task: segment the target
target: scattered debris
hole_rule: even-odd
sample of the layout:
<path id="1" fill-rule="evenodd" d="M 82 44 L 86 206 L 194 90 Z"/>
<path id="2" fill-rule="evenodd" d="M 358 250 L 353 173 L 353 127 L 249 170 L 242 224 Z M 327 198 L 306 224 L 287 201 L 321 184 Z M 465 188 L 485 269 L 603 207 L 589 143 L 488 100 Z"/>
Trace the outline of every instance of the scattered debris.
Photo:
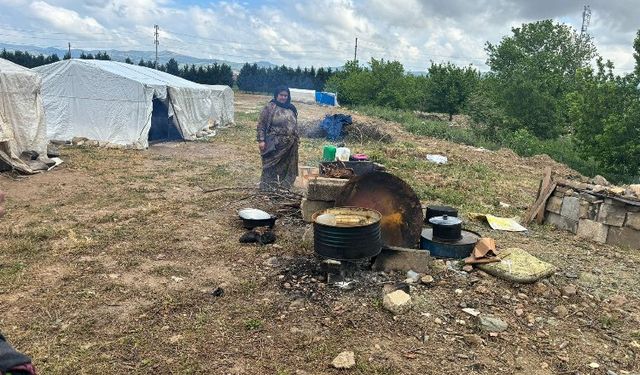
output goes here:
<path id="1" fill-rule="evenodd" d="M 464 259 L 465 263 L 469 265 L 472 264 L 476 264 L 498 262 L 501 260 L 496 257 L 498 253 L 496 249 L 496 244 L 494 239 L 486 237 L 480 239 L 475 245 L 471 255 Z"/>
<path id="2" fill-rule="evenodd" d="M 410 287 L 407 283 L 403 282 L 396 282 L 398 283 L 389 284 L 385 284 L 383 287 L 383 292 L 382 297 L 395 291 L 400 290 L 401 290 L 408 294 L 410 293 Z"/>
<path id="3" fill-rule="evenodd" d="M 434 278 L 430 275 L 426 275 L 421 277 L 420 281 L 422 284 L 429 285 L 433 283 L 434 282 Z"/>
<path id="4" fill-rule="evenodd" d="M 494 216 L 490 214 L 485 214 L 471 213 L 470 216 L 471 217 L 478 220 L 486 220 L 492 229 L 497 230 L 519 232 L 527 231 L 527 229 L 518 223 L 515 218 L 506 218 Z"/>
<path id="5" fill-rule="evenodd" d="M 464 337 L 464 341 L 468 344 L 472 346 L 479 346 L 483 345 L 483 340 L 479 335 L 475 334 L 466 334 L 462 337 Z"/>
<path id="6" fill-rule="evenodd" d="M 339 369 L 350 369 L 356 365 L 354 352 L 350 351 L 345 351 L 337 355 L 333 360 L 331 364 L 334 368 Z"/>
<path id="7" fill-rule="evenodd" d="M 410 308 L 411 302 L 411 296 L 402 290 L 396 290 L 396 291 L 386 294 L 383 299 L 383 306 L 389 311 L 395 314 L 399 314 L 404 312 Z"/>
<path id="8" fill-rule="evenodd" d="M 420 279 L 420 274 L 419 274 L 412 270 L 408 270 L 406 274 L 407 278 L 405 280 L 406 283 L 417 283 Z"/>
<path id="9" fill-rule="evenodd" d="M 220 287 L 217 287 L 209 293 L 214 297 L 223 297 L 225 292 L 223 288 L 219 286 Z"/>
<path id="10" fill-rule="evenodd" d="M 171 278 L 174 282 L 178 283 L 183 281 L 184 279 L 185 278 L 175 276 L 171 276 Z"/>
<path id="11" fill-rule="evenodd" d="M 274 243 L 276 239 L 276 235 L 272 230 L 267 227 L 259 227 L 247 232 L 240 237 L 239 242 L 242 243 L 258 243 L 262 245 Z"/>
<path id="12" fill-rule="evenodd" d="M 577 288 L 573 285 L 569 284 L 562 288 L 562 295 L 565 296 L 573 296 L 577 294 Z"/>
<path id="13" fill-rule="evenodd" d="M 480 315 L 479 320 L 480 328 L 485 331 L 492 332 L 500 332 L 504 331 L 508 328 L 508 324 L 502 320 L 496 317 L 490 316 Z"/>
<path id="14" fill-rule="evenodd" d="M 480 311 L 477 310 L 473 308 L 463 308 L 462 311 L 472 316 L 476 317 L 480 315 L 481 314 Z"/>
<path id="15" fill-rule="evenodd" d="M 447 164 L 448 160 L 448 158 L 447 157 L 443 155 L 433 154 L 428 154 L 426 157 L 427 160 L 433 163 L 438 164 Z"/>

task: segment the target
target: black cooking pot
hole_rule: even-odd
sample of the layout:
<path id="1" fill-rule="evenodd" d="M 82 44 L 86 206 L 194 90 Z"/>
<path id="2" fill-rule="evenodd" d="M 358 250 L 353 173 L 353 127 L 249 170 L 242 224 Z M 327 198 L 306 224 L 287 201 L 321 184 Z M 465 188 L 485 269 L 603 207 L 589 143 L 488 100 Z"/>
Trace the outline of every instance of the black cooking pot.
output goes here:
<path id="1" fill-rule="evenodd" d="M 451 217 L 447 215 L 437 216 L 428 220 L 432 226 L 433 230 L 433 237 L 438 240 L 445 241 L 456 241 L 462 239 L 462 222 L 459 218 L 455 217 Z"/>
<path id="2" fill-rule="evenodd" d="M 239 215 L 242 220 L 244 228 L 248 229 L 252 229 L 258 227 L 266 226 L 272 229 L 275 224 L 276 217 L 261 210 L 251 208 L 247 208 L 239 211 Z"/>
<path id="3" fill-rule="evenodd" d="M 273 216 L 271 218 L 267 219 L 242 219 L 243 223 L 243 227 L 247 229 L 253 229 L 253 228 L 266 226 L 270 228 L 273 228 L 275 224 L 277 218 Z"/>

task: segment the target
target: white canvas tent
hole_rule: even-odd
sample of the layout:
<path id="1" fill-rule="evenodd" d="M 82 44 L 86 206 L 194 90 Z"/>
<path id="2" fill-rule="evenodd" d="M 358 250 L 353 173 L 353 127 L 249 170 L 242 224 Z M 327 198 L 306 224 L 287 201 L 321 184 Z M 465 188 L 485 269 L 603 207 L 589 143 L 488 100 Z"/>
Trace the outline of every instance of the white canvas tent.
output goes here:
<path id="1" fill-rule="evenodd" d="M 42 158 L 46 158 L 46 133 L 41 94 L 41 81 L 39 76 L 30 70 L 6 60 L 0 58 L 0 163 L 6 168 L 12 168 L 28 174 L 34 172 L 26 162 L 20 159 L 21 153 L 25 151 L 36 151 Z"/>
<path id="2" fill-rule="evenodd" d="M 215 95 L 213 89 L 154 69 L 112 61 L 70 59 L 34 68 L 42 77 L 42 89 L 46 118 L 48 139 L 69 141 L 76 136 L 98 141 L 102 144 L 146 148 L 150 140 L 175 139 L 193 140 L 202 135 L 212 133 L 216 124 Z"/>
<path id="3" fill-rule="evenodd" d="M 216 120 L 220 127 L 225 127 L 234 123 L 234 92 L 229 86 L 223 85 L 203 85 L 213 90 L 214 99 L 213 102 L 217 116 Z"/>

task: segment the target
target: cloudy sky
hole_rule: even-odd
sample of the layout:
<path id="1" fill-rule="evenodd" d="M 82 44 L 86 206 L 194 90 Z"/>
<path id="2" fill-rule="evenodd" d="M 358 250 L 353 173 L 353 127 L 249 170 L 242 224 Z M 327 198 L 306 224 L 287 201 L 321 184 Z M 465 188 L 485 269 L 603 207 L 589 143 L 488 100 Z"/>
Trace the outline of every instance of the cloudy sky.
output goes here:
<path id="1" fill-rule="evenodd" d="M 618 73 L 630 71 L 634 66 L 632 43 L 640 24 L 640 0 L 593 0 L 589 2 L 569 0 L 302 0 L 197 1 L 193 0 L 0 0 L 0 42 L 65 48 L 69 40 L 73 48 L 92 49 L 153 50 L 153 25 L 158 24 L 160 28 L 160 49 L 200 57 L 224 59 L 237 62 L 266 60 L 279 64 L 307 66 L 338 66 L 353 58 L 355 37 L 358 37 L 358 58 L 361 62 L 372 57 L 400 60 L 408 70 L 425 70 L 430 61 L 451 61 L 459 65 L 472 64 L 485 71 L 486 56 L 484 46 L 487 41 L 496 43 L 514 27 L 526 22 L 549 18 L 572 25 L 579 30 L 582 20 L 583 5 L 589 4 L 592 11 L 591 22 L 588 30 L 594 39 L 600 54 L 614 62 Z"/>

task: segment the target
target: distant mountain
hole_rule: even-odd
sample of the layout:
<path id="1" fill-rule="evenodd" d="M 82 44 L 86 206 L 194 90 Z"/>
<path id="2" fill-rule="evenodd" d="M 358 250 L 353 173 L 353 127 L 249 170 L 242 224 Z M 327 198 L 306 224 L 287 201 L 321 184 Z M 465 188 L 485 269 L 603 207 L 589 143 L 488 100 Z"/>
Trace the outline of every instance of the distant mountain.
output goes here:
<path id="1" fill-rule="evenodd" d="M 204 59 L 180 54 L 166 50 L 158 52 L 158 63 L 165 64 L 169 59 L 173 58 L 180 64 L 206 65 L 216 63 L 221 64 L 223 63 L 229 65 L 234 70 L 239 70 L 245 63 L 234 62 L 217 59 Z M 83 51 L 86 54 L 90 53 L 94 55 L 98 52 L 106 52 L 115 61 L 123 61 L 128 57 L 137 64 L 140 59 L 155 61 L 155 51 L 139 51 L 135 50 L 127 51 L 113 50 L 115 49 L 105 50 L 83 50 L 71 48 L 71 54 L 73 58 L 78 58 Z M 67 52 L 67 50 L 51 47 L 44 48 L 35 46 L 0 43 L 0 50 L 5 48 L 8 52 L 17 50 L 28 52 L 32 54 L 39 54 L 48 55 L 57 54 L 61 59 Z M 277 66 L 269 61 L 259 61 L 255 62 L 258 66 L 267 68 Z"/>

